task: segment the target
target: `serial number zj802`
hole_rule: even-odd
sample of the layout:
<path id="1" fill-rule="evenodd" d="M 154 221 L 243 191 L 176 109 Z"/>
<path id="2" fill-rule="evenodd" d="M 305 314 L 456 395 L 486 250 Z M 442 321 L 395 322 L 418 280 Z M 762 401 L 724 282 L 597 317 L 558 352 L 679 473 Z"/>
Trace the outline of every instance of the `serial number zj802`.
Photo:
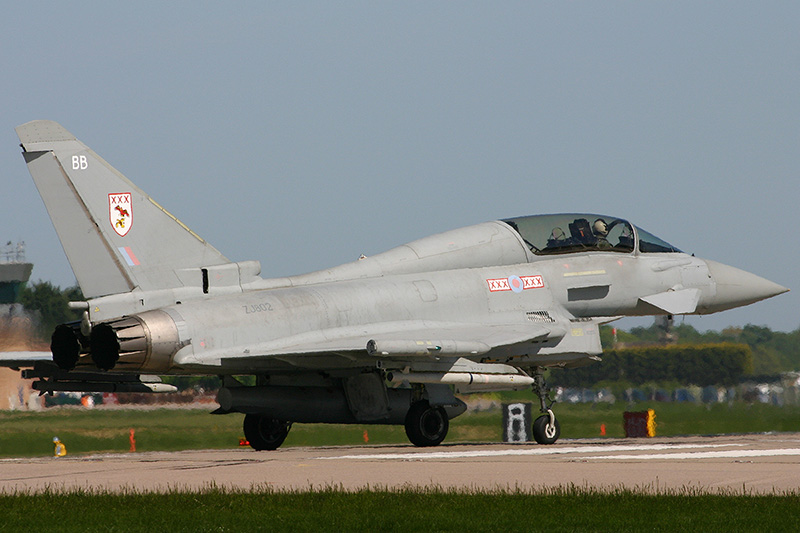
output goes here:
<path id="1" fill-rule="evenodd" d="M 274 311 L 273 307 L 270 303 L 266 302 L 265 303 L 253 304 L 242 306 L 244 309 L 246 314 L 251 314 L 256 313 Z"/>

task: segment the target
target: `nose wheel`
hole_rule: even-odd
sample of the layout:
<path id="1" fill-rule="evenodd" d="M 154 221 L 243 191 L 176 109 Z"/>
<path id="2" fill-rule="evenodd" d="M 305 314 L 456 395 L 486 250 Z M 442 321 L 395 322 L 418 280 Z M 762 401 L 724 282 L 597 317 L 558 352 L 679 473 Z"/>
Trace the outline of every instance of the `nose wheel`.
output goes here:
<path id="1" fill-rule="evenodd" d="M 560 425 L 552 411 L 553 410 L 548 409 L 547 413 L 537 418 L 533 424 L 533 435 L 536 442 L 540 444 L 554 444 L 558 439 L 560 435 Z"/>
<path id="2" fill-rule="evenodd" d="M 533 391 L 538 397 L 540 404 L 540 410 L 543 414 L 534 421 L 532 430 L 535 441 L 539 444 L 554 444 L 558 439 L 560 435 L 560 425 L 551 408 L 555 401 L 549 398 L 549 390 L 546 385 L 543 373 L 544 369 L 541 367 L 536 367 L 533 377 L 534 381 L 533 386 Z"/>

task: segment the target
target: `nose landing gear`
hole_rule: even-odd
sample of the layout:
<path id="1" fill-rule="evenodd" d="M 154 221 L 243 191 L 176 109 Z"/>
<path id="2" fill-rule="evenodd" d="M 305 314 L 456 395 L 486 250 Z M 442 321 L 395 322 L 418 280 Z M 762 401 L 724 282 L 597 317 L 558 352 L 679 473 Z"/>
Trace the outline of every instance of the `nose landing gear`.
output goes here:
<path id="1" fill-rule="evenodd" d="M 545 382 L 542 367 L 536 367 L 534 370 L 534 376 L 533 391 L 538 397 L 540 404 L 540 410 L 543 414 L 534 421 L 532 430 L 535 441 L 540 444 L 554 444 L 558 439 L 560 435 L 560 425 L 551 408 L 555 401 L 549 398 L 549 390 Z"/>

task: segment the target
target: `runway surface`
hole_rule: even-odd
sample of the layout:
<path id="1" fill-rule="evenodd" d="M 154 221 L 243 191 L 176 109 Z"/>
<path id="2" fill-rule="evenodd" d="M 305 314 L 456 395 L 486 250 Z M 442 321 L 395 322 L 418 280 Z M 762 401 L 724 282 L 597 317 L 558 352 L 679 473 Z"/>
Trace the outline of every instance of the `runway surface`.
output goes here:
<path id="1" fill-rule="evenodd" d="M 625 488 L 654 492 L 687 487 L 708 492 L 731 491 L 757 494 L 800 490 L 800 433 L 777 434 L 637 439 L 602 439 L 560 440 L 556 445 L 462 444 L 444 445 L 434 448 L 416 448 L 412 446 L 384 446 L 285 448 L 270 452 L 258 452 L 248 449 L 134 453 L 0 460 L 0 492 L 75 488 L 161 490 L 215 486 L 242 488 L 269 487 L 277 489 L 298 489 L 338 487 L 346 489 L 420 487 L 502 489 L 574 486 L 602 489 Z"/>

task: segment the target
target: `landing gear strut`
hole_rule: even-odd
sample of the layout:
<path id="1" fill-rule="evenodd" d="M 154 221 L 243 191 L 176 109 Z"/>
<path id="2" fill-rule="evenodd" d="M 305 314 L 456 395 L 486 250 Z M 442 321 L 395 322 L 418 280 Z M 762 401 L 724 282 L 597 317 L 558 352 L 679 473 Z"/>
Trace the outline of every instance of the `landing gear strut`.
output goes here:
<path id="1" fill-rule="evenodd" d="M 540 403 L 540 412 L 544 413 L 535 420 L 533 424 L 533 436 L 537 443 L 542 444 L 554 444 L 558 439 L 560 435 L 560 425 L 551 408 L 555 401 L 549 398 L 549 390 L 546 385 L 543 374 L 544 370 L 542 367 L 536 367 L 534 371 L 534 376 L 533 391 L 539 399 Z"/>

